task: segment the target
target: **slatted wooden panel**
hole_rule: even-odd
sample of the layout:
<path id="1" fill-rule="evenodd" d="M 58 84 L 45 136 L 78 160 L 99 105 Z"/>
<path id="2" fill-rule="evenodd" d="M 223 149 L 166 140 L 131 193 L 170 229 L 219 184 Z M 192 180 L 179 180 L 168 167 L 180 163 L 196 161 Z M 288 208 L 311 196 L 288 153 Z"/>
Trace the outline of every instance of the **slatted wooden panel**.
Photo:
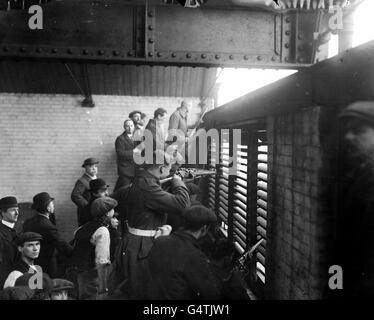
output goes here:
<path id="1" fill-rule="evenodd" d="M 219 199 L 218 204 L 219 206 L 218 213 L 221 220 L 223 229 L 228 230 L 228 223 L 229 201 L 229 130 L 223 130 L 223 134 L 221 136 L 220 158 L 221 170 L 219 178 L 219 190 L 216 191 L 219 192 Z"/>
<path id="2" fill-rule="evenodd" d="M 266 134 L 266 130 L 259 130 L 258 133 L 258 159 L 257 182 L 257 215 L 256 219 L 257 223 L 256 230 L 257 228 L 257 240 L 264 239 L 262 243 L 258 248 L 256 255 L 256 270 L 258 278 L 265 284 L 266 241 L 267 217 L 267 198 L 268 192 L 267 188 L 268 168 L 268 150 Z"/>
<path id="3" fill-rule="evenodd" d="M 213 210 L 214 211 L 216 210 L 215 206 L 216 192 L 216 177 L 215 175 L 211 175 L 208 179 L 209 189 L 209 197 L 208 195 L 209 208 Z M 217 161 L 216 152 L 218 152 L 218 149 L 215 141 L 212 139 L 211 143 L 209 145 L 209 150 L 208 155 L 209 153 L 209 159 L 208 163 L 209 165 L 209 169 L 215 169 L 216 167 Z"/>
<path id="4" fill-rule="evenodd" d="M 237 170 L 235 178 L 233 182 L 233 236 L 235 246 L 241 255 L 247 248 L 248 239 L 247 232 L 248 234 L 247 225 L 247 173 L 248 153 L 247 155 L 248 147 L 245 145 L 237 145 L 236 159 L 237 163 Z"/>

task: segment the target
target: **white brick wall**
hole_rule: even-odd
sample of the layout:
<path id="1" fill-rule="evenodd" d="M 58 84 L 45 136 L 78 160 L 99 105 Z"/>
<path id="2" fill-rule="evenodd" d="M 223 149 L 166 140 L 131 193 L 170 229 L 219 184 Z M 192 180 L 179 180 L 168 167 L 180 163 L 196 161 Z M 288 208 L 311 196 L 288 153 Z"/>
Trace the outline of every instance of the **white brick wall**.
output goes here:
<path id="1" fill-rule="evenodd" d="M 46 191 L 56 198 L 56 214 L 59 227 L 66 239 L 70 239 L 73 231 L 76 227 L 76 208 L 70 199 L 70 194 L 76 180 L 83 172 L 81 165 L 84 159 L 90 157 L 96 157 L 100 159 L 99 172 L 99 177 L 104 178 L 111 187 L 111 192 L 117 179 L 114 143 L 117 136 L 123 132 L 123 121 L 132 110 L 138 109 L 146 113 L 149 119 L 153 117 L 153 111 L 159 107 L 165 108 L 170 115 L 180 103 L 182 98 L 166 97 L 99 96 L 92 96 L 96 105 L 93 109 L 80 107 L 82 96 L 64 95 L 6 94 L 0 94 L 0 196 L 15 195 L 20 202 L 31 202 L 34 195 L 39 192 Z M 191 97 L 194 108 L 191 113 L 190 122 L 196 121 L 198 109 L 197 104 L 199 100 Z"/>

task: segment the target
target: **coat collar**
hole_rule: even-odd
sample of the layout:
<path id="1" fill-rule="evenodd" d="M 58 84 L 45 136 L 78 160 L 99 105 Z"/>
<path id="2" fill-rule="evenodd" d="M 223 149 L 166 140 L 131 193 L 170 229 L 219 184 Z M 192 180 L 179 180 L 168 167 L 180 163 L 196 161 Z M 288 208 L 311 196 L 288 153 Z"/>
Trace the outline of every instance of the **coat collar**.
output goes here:
<path id="1" fill-rule="evenodd" d="M 184 231 L 176 231 L 172 234 L 174 234 L 174 236 L 181 238 L 193 244 L 196 248 L 200 248 L 199 244 L 197 239 L 190 234 Z"/>
<path id="2" fill-rule="evenodd" d="M 10 229 L 14 229 L 15 225 L 15 223 L 11 223 L 4 220 L 1 220 L 1 223 Z"/>

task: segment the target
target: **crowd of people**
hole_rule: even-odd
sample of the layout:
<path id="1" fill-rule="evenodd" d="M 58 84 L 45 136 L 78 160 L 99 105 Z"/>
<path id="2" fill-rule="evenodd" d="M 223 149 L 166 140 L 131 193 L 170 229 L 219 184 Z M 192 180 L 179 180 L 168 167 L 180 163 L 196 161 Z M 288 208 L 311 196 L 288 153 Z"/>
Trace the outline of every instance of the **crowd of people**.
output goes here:
<path id="1" fill-rule="evenodd" d="M 80 299 L 84 300 L 109 299 L 218 299 L 223 297 L 225 284 L 211 266 L 207 254 L 199 246 L 217 221 L 216 214 L 199 202 L 199 186 L 192 183 L 188 186 L 175 171 L 177 166 L 174 161 L 178 154 L 178 148 L 171 153 L 166 151 L 169 132 L 174 129 L 181 131 L 187 141 L 187 117 L 190 106 L 185 100 L 170 117 L 168 130 L 164 127 L 168 112 L 161 107 L 155 110 L 153 119 L 145 126 L 143 112 L 133 111 L 124 122 L 124 131 L 115 141 L 118 177 L 113 193 L 109 195 L 107 182 L 98 176 L 99 159 L 89 158 L 83 161 L 84 174 L 76 181 L 70 197 L 77 207 L 78 228 L 74 233 L 73 241 L 67 242 L 61 237 L 55 218 L 54 198 L 46 191 L 34 195 L 32 207 L 36 214 L 23 222 L 22 233 L 16 234 L 15 227 L 20 213 L 17 200 L 13 195 L 0 199 L 1 222 L 0 227 L 0 275 L 1 299 Z M 144 130 L 148 130 L 152 137 L 152 159 L 139 166 L 134 160 L 134 154 L 141 152 L 139 145 L 144 142 Z M 161 185 L 160 180 L 170 176 L 168 191 Z M 44 284 L 38 287 L 38 281 Z"/>

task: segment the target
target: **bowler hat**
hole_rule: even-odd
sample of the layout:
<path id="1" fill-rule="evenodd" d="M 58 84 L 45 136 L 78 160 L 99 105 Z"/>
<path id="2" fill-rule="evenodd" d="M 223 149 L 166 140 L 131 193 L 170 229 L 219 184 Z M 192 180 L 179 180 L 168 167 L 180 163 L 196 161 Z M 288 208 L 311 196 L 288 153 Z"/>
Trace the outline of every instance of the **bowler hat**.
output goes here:
<path id="1" fill-rule="evenodd" d="M 142 112 L 140 111 L 136 110 L 131 112 L 130 111 L 129 118 L 132 118 L 133 115 L 137 113 L 139 113 L 141 116 Z"/>
<path id="2" fill-rule="evenodd" d="M 374 125 L 374 101 L 359 101 L 351 104 L 347 107 L 339 114 L 339 118 L 357 118 L 370 123 Z"/>
<path id="3" fill-rule="evenodd" d="M 12 196 L 8 196 L 1 199 L 0 200 L 0 209 L 6 209 L 4 210 L 14 207 L 18 207 L 18 203 L 16 198 Z"/>
<path id="4" fill-rule="evenodd" d="M 85 158 L 83 165 L 82 163 L 82 167 L 89 166 L 91 166 L 95 164 L 97 164 L 100 162 L 95 158 L 87 158 L 86 160 Z"/>
<path id="5" fill-rule="evenodd" d="M 52 292 L 56 292 L 65 290 L 74 289 L 74 284 L 71 282 L 67 280 L 63 279 L 56 278 L 54 279 L 53 280 L 53 287 Z"/>
<path id="6" fill-rule="evenodd" d="M 15 242 L 17 246 L 21 246 L 26 242 L 36 241 L 40 241 L 44 239 L 43 238 L 40 234 L 33 232 L 25 232 L 16 237 Z"/>
<path id="7" fill-rule="evenodd" d="M 54 200 L 47 192 L 41 192 L 33 197 L 33 203 L 31 208 L 37 210 L 42 208 L 49 204 L 50 202 Z"/>
<path id="8" fill-rule="evenodd" d="M 108 197 L 103 197 L 101 198 L 95 199 L 91 205 L 91 216 L 94 218 L 100 217 L 104 215 L 114 208 L 118 205 L 118 203 L 115 199 Z"/>
<path id="9" fill-rule="evenodd" d="M 94 179 L 89 182 L 89 191 L 97 191 L 103 189 L 107 189 L 109 186 L 103 179 L 99 178 L 98 179 Z"/>
<path id="10" fill-rule="evenodd" d="M 183 217 L 185 221 L 195 223 L 199 223 L 203 225 L 206 224 L 212 223 L 217 221 L 217 217 L 215 213 L 213 211 L 206 207 L 201 205 L 194 205 L 184 210 L 183 215 Z"/>

